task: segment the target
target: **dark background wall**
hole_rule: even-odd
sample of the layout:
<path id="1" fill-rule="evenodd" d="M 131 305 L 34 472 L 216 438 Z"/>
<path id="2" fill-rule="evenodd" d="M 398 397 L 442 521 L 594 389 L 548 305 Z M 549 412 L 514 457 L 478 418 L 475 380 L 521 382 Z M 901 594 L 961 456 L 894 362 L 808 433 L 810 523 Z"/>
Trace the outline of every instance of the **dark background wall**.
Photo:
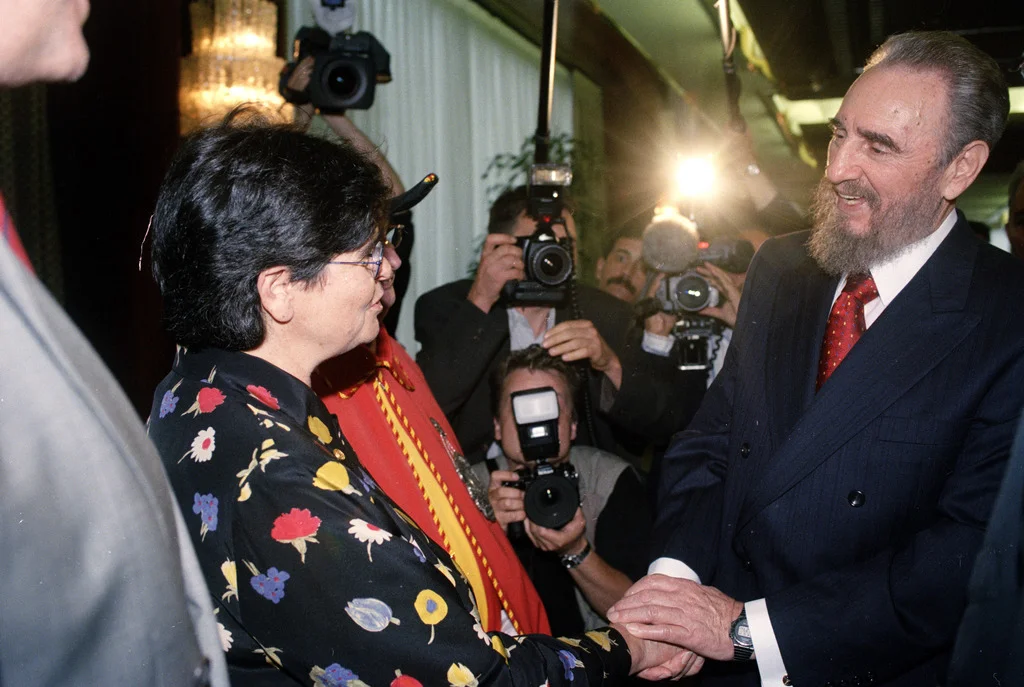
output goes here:
<path id="1" fill-rule="evenodd" d="M 89 69 L 78 83 L 50 87 L 48 107 L 57 215 L 60 229 L 65 308 L 102 356 L 142 415 L 147 416 L 152 390 L 169 368 L 173 347 L 160 326 L 159 296 L 149 272 L 148 254 L 139 273 L 140 248 L 162 175 L 178 141 L 178 68 L 181 51 L 181 13 L 177 2 L 140 2 L 136 0 L 108 0 L 94 3 L 84 31 L 92 53 Z"/>

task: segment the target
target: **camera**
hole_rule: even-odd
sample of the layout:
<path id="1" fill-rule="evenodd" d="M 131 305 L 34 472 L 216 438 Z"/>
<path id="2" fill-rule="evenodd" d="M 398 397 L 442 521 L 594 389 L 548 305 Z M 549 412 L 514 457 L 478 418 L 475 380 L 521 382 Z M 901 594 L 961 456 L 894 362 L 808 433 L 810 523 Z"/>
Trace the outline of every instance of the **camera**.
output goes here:
<path id="1" fill-rule="evenodd" d="M 577 470 L 569 463 L 553 465 L 547 461 L 560 455 L 558 424 L 559 412 L 557 394 L 551 386 L 511 393 L 510 399 L 523 458 L 536 463 L 534 468 L 522 468 L 516 471 L 518 481 L 505 481 L 503 485 L 525 490 L 524 507 L 527 517 L 536 524 L 551 529 L 559 529 L 571 521 L 580 505 Z"/>
<path id="2" fill-rule="evenodd" d="M 330 34 L 320 27 L 301 27 L 294 38 L 293 61 L 286 64 L 281 76 L 280 91 L 285 100 L 294 104 L 311 103 L 322 112 L 341 113 L 348 109 L 368 109 L 374 102 L 376 84 L 391 82 L 389 53 L 373 35 L 367 32 Z M 308 56 L 313 56 L 314 64 L 308 87 L 303 91 L 294 91 L 286 85 L 297 64 Z"/>
<path id="3" fill-rule="evenodd" d="M 578 485 L 578 474 L 574 466 L 569 463 L 554 465 L 542 460 L 538 462 L 534 468 L 522 468 L 516 471 L 520 480 L 504 482 L 504 486 L 510 486 L 524 490 L 524 507 L 527 518 L 536 524 L 549 529 L 560 529 L 571 521 L 580 505 Z"/>
<path id="4" fill-rule="evenodd" d="M 509 303 L 559 306 L 565 303 L 569 294 L 569 285 L 574 273 L 573 242 L 567 231 L 562 216 L 565 189 L 572 183 L 572 170 L 566 165 L 544 163 L 531 166 L 527 195 L 527 214 L 537 222 L 537 229 L 531 236 L 517 238 L 516 243 L 523 251 L 526 279 L 521 281 L 508 281 L 503 288 L 503 295 Z M 554 225 L 562 225 L 565 236 L 559 239 L 554 229 Z"/>
<path id="5" fill-rule="evenodd" d="M 697 312 L 706 308 L 719 306 L 722 301 L 721 294 L 707 279 L 694 269 L 689 269 L 681 273 L 666 276 L 657 290 L 656 297 L 663 311 L 679 315 Z M 753 246 L 749 241 L 737 239 L 720 239 L 707 243 L 698 243 L 697 264 L 712 263 L 729 272 L 738 273 L 745 272 L 753 255 Z"/>

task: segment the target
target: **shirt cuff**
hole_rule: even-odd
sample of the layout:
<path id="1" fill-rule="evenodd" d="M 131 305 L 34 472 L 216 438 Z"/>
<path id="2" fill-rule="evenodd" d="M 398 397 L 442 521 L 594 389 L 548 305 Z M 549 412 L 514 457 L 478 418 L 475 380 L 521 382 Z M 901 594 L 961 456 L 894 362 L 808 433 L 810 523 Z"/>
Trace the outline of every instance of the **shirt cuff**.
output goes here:
<path id="1" fill-rule="evenodd" d="M 668 357 L 675 342 L 675 338 L 670 335 L 661 335 L 645 330 L 643 334 L 641 345 L 642 350 L 648 353 L 662 357 Z"/>
<path id="2" fill-rule="evenodd" d="M 672 577 L 686 579 L 690 580 L 699 584 L 701 583 L 700 577 L 695 571 L 680 560 L 666 557 L 661 557 L 652 562 L 648 569 L 648 574 L 660 574 Z"/>
<path id="3" fill-rule="evenodd" d="M 789 679 L 769 616 L 765 599 L 761 598 L 744 604 L 762 687 L 782 687 L 789 684 Z"/>

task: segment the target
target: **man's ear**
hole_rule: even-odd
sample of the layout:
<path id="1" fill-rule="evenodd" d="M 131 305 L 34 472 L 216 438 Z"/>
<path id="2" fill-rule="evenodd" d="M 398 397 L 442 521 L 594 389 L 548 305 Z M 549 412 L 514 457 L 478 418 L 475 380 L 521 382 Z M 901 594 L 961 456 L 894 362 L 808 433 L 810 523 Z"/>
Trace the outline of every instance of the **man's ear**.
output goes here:
<path id="1" fill-rule="evenodd" d="M 953 160 L 942 175 L 941 190 L 944 199 L 951 202 L 960 196 L 975 180 L 989 157 L 989 146 L 981 140 L 968 143 Z"/>
<path id="2" fill-rule="evenodd" d="M 598 258 L 595 264 L 595 280 L 599 283 L 603 280 L 603 271 L 605 264 L 605 257 L 600 257 L 602 258 Z"/>
<path id="3" fill-rule="evenodd" d="M 502 438 L 501 426 L 499 421 L 496 416 L 493 420 L 495 439 L 495 441 L 500 442 Z"/>
<path id="4" fill-rule="evenodd" d="M 574 418 L 570 426 L 570 440 L 573 441 L 577 438 L 577 431 L 578 423 L 576 419 Z"/>
<path id="5" fill-rule="evenodd" d="M 300 285 L 292 280 L 290 270 L 282 266 L 276 266 L 262 270 L 257 279 L 257 290 L 260 297 L 262 309 L 275 321 L 282 324 L 289 322 L 294 314 L 292 299 L 294 289 Z"/>

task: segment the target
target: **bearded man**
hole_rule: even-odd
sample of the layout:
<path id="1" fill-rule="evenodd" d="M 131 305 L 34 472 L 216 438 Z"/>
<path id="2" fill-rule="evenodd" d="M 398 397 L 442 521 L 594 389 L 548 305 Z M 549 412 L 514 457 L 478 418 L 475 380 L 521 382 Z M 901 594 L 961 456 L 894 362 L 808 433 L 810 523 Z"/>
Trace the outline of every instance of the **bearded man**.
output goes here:
<path id="1" fill-rule="evenodd" d="M 964 607 L 967 581 L 1007 459 L 1024 396 L 1024 320 L 1010 316 L 1024 299 L 1024 267 L 1009 255 L 975 240 L 955 200 L 974 181 L 1003 130 L 1008 111 L 1008 91 L 996 62 L 960 37 L 939 31 L 894 35 L 877 50 L 848 92 L 834 120 L 825 178 L 818 189 L 813 231 L 766 241 L 752 263 L 725 365 L 687 431 L 676 437 L 664 456 L 651 572 L 608 612 L 609 620 L 626 623 L 635 635 L 680 643 L 706 659 L 704 685 L 943 685 L 949 649 Z M 680 661 L 647 671 L 647 678 L 681 673 Z"/>

